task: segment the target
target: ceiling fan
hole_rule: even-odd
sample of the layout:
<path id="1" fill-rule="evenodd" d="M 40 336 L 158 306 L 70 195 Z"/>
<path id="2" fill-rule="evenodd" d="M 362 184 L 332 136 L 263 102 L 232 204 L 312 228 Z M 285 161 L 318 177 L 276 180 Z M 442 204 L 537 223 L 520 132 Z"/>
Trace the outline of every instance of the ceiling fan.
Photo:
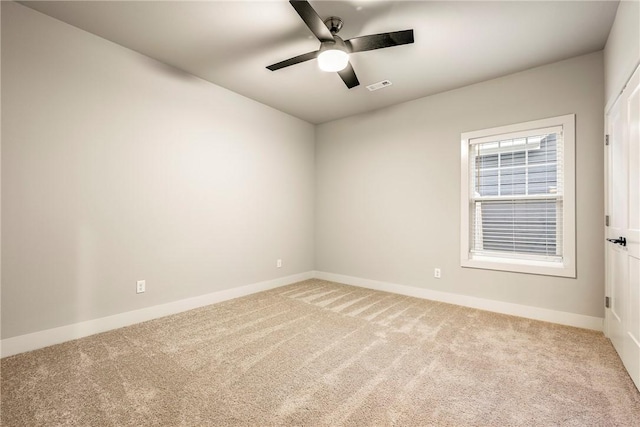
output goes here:
<path id="1" fill-rule="evenodd" d="M 321 43 L 320 48 L 316 51 L 309 52 L 274 64 L 267 67 L 272 72 L 286 67 L 317 58 L 320 69 L 324 71 L 337 72 L 349 89 L 359 85 L 359 81 L 349 61 L 349 54 L 413 43 L 414 41 L 413 30 L 408 30 L 377 34 L 358 37 L 343 41 L 337 34 L 343 26 L 343 21 L 337 17 L 330 17 L 323 21 L 309 3 L 305 0 L 289 0 L 290 3 L 311 31 Z"/>

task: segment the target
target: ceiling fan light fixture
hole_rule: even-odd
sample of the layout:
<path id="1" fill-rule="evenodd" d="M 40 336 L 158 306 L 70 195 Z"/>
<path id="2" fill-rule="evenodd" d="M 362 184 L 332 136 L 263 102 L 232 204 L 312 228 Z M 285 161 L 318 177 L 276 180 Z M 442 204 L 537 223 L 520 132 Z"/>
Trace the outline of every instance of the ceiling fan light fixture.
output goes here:
<path id="1" fill-rule="evenodd" d="M 349 90 L 360 84 L 349 59 L 349 54 L 414 43 L 413 29 L 360 36 L 345 41 L 337 34 L 343 26 L 342 18 L 332 16 L 323 21 L 307 0 L 289 0 L 289 4 L 293 7 L 304 23 L 321 44 L 320 49 L 290 58 L 268 66 L 265 68 L 274 71 L 317 58 L 320 70 L 331 72 L 337 72 Z"/>
<path id="2" fill-rule="evenodd" d="M 331 72 L 335 72 L 343 70 L 347 65 L 349 61 L 349 55 L 344 50 L 334 49 L 328 49 L 321 52 L 318 56 L 318 63 L 319 67 L 322 71 Z"/>

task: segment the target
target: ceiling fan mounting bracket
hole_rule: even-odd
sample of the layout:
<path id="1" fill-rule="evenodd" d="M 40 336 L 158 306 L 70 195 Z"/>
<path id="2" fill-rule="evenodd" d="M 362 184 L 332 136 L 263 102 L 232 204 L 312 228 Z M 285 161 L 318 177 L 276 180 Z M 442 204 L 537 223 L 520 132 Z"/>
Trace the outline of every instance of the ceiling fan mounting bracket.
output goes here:
<path id="1" fill-rule="evenodd" d="M 343 25 L 343 20 L 338 17 L 332 16 L 324 20 L 324 22 L 327 27 L 334 36 L 336 34 L 342 29 Z"/>

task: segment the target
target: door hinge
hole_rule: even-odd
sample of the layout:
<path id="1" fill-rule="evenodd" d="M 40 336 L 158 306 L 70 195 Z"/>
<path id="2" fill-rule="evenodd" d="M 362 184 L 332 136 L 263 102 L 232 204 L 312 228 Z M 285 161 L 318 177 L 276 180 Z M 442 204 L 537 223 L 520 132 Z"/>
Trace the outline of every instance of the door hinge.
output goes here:
<path id="1" fill-rule="evenodd" d="M 610 219 L 609 215 L 605 215 L 605 226 L 609 226 L 610 224 Z"/>
<path id="2" fill-rule="evenodd" d="M 610 143 L 609 135 L 607 135 L 609 134 L 605 135 L 605 144 L 607 147 Z"/>
<path id="3" fill-rule="evenodd" d="M 605 299 L 605 308 L 610 308 L 610 297 L 606 296 Z"/>

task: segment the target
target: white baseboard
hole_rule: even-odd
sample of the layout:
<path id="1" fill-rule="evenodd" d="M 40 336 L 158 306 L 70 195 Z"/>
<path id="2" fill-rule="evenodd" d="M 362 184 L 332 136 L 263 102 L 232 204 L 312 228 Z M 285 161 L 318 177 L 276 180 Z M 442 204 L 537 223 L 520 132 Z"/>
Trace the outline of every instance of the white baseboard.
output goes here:
<path id="1" fill-rule="evenodd" d="M 331 273 L 315 271 L 313 277 L 321 279 L 361 287 L 393 293 L 452 304 L 526 318 L 599 331 L 603 331 L 603 318 L 589 316 L 499 301 L 414 287 Z"/>
<path id="2" fill-rule="evenodd" d="M 315 272 L 307 272 L 256 283 L 163 304 L 73 324 L 0 340 L 0 357 L 5 357 L 92 335 L 98 333 L 182 312 L 196 308 L 240 297 L 313 278 Z"/>
<path id="3" fill-rule="evenodd" d="M 318 271 L 312 271 L 215 292 L 204 295 L 100 318 L 0 340 L 0 356 L 5 357 L 92 335 L 98 333 L 182 312 L 196 308 L 228 300 L 314 278 L 398 294 L 436 301 L 559 324 L 601 331 L 603 330 L 603 322 L 602 318 L 552 310 L 541 308 L 468 296 L 361 278 Z"/>

